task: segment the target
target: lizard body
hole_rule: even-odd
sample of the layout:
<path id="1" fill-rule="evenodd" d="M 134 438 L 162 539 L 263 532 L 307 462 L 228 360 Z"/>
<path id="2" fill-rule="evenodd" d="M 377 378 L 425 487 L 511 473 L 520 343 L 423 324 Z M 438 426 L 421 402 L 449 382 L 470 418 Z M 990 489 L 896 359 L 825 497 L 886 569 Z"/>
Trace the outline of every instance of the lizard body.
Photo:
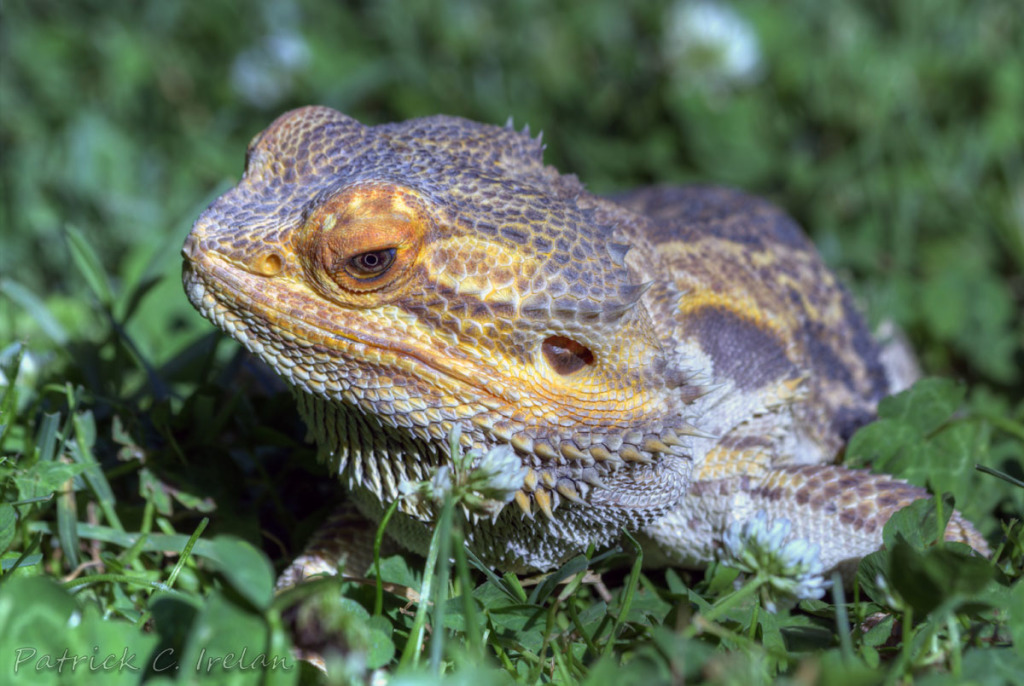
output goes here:
<path id="1" fill-rule="evenodd" d="M 543 164 L 540 141 L 512 130 L 441 116 L 370 128 L 329 108 L 311 107 L 285 114 L 250 143 L 244 178 L 200 216 L 185 244 L 184 284 L 190 300 L 201 312 L 275 369 L 295 389 L 299 408 L 330 467 L 339 474 L 362 513 L 374 520 L 399 495 L 402 481 L 421 481 L 449 460 L 446 440 L 457 425 L 466 449 L 509 444 L 527 469 L 511 504 L 470 526 L 467 543 L 485 563 L 514 573 L 549 569 L 592 544 L 609 545 L 624 528 L 642 532 L 668 562 L 700 565 L 716 559 L 725 529 L 761 511 L 793 521 L 793 534 L 820 545 L 825 568 L 845 565 L 880 546 L 882 525 L 895 510 L 928 493 L 901 481 L 833 464 L 852 432 L 872 418 L 878 400 L 892 390 L 877 347 L 845 292 L 792 220 L 766 202 L 725 188 L 647 188 L 609 200 L 589 194 L 577 180 Z M 412 550 L 424 552 L 436 512 L 429 503 L 403 500 L 389 533 Z M 956 513 L 946 534 L 984 551 L 986 542 Z"/>

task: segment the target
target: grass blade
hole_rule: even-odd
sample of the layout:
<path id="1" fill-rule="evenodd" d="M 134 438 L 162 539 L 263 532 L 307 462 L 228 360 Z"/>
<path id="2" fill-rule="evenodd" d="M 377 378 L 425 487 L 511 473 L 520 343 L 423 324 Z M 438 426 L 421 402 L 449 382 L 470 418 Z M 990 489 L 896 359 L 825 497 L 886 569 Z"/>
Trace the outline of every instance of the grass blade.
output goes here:
<path id="1" fill-rule="evenodd" d="M 109 279 L 97 254 L 81 232 L 75 227 L 68 224 L 65 228 L 68 246 L 74 263 L 90 289 L 103 307 L 109 311 L 112 307 L 114 298 Z"/>

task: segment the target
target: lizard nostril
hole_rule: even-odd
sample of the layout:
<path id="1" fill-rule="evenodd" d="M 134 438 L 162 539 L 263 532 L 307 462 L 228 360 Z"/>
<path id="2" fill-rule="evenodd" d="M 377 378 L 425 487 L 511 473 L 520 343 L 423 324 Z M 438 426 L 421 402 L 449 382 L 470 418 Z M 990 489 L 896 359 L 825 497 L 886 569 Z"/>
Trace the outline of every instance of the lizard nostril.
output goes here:
<path id="1" fill-rule="evenodd" d="M 261 275 L 266 276 L 276 276 L 283 268 L 283 260 L 279 254 L 273 252 L 263 256 L 259 259 L 255 261 L 254 266 L 255 271 Z"/>
<path id="2" fill-rule="evenodd" d="M 543 353 L 548 363 L 555 372 L 563 376 L 571 374 L 586 366 L 593 364 L 595 360 L 594 354 L 587 348 L 575 340 L 562 336 L 550 336 L 543 341 L 542 348 Z"/>

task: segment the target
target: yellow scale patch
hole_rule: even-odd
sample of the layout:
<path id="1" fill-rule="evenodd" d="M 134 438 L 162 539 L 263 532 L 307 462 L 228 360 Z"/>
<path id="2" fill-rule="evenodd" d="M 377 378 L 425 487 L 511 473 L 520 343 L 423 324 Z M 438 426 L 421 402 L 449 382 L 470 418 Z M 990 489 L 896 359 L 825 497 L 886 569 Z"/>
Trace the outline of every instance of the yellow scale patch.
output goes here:
<path id="1" fill-rule="evenodd" d="M 751 269 L 751 265 L 770 270 L 771 265 L 780 263 L 779 257 L 767 252 L 753 254 L 732 242 L 709 238 L 703 241 L 690 244 L 674 241 L 661 244 L 657 248 L 667 259 L 674 272 L 682 277 L 677 280 L 677 286 L 683 294 L 678 303 L 678 314 L 683 320 L 705 308 L 717 308 L 733 313 L 782 341 L 791 341 L 798 322 L 788 315 L 789 309 L 777 302 L 776 288 L 762 281 L 763 275 Z M 717 273 L 714 269 L 708 270 L 707 264 L 732 264 L 735 268 L 729 270 L 730 279 L 726 286 L 716 282 Z M 770 271 L 779 284 L 789 277 L 779 269 Z"/>
<path id="2" fill-rule="evenodd" d="M 758 478 L 767 473 L 771 466 L 773 460 L 771 455 L 766 448 L 731 449 L 723 446 L 718 446 L 709 451 L 701 464 L 694 474 L 694 479 L 700 482 L 727 479 L 740 476 L 749 476 Z"/>

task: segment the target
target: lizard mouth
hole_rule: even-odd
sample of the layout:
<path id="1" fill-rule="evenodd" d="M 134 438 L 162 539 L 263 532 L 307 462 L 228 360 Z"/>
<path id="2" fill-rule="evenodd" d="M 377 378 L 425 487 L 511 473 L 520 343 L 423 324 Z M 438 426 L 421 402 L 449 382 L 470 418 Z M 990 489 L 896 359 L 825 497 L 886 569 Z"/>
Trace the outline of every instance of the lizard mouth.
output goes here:
<path id="1" fill-rule="evenodd" d="M 479 402 L 493 409 L 516 402 L 515 393 L 503 390 L 484 370 L 470 364 L 452 364 L 451 357 L 445 357 L 446 364 L 440 364 L 427 345 L 417 346 L 344 324 L 338 308 L 318 297 L 299 303 L 297 291 L 276 280 L 256 275 L 215 253 L 200 253 L 186 245 L 183 255 L 183 285 L 189 300 L 203 316 L 236 339 L 281 374 L 294 380 L 297 371 L 301 375 L 308 362 L 296 359 L 304 349 L 310 357 L 344 358 L 374 366 L 401 370 L 421 381 L 442 389 L 444 393 L 459 397 L 462 402 Z M 318 321 L 330 322 L 330 326 L 321 325 Z"/>

